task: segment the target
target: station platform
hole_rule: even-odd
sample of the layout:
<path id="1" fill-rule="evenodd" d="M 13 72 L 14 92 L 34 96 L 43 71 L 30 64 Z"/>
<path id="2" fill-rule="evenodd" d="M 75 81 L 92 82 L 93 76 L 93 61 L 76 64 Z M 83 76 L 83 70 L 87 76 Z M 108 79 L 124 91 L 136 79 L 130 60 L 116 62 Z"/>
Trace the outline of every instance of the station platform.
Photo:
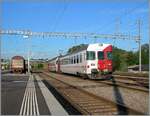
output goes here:
<path id="1" fill-rule="evenodd" d="M 37 75 L 33 75 L 29 76 L 25 74 L 22 75 L 18 74 L 2 74 L 1 89 L 1 108 L 2 106 L 1 113 L 3 115 L 69 115 L 48 89 L 41 80 L 41 78 Z"/>

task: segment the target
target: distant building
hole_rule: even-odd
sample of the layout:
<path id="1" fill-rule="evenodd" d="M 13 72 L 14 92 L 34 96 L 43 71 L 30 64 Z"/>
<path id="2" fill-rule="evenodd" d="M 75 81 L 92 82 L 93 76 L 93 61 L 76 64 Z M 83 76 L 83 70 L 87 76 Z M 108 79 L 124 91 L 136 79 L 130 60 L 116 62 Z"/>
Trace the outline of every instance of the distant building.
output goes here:
<path id="1" fill-rule="evenodd" d="M 128 72 L 138 72 L 139 70 L 139 65 L 132 65 L 134 66 L 129 66 L 128 68 Z M 144 72 L 148 72 L 149 70 L 149 65 L 147 63 L 146 65 L 142 65 L 141 67 L 141 71 Z"/>
<path id="2" fill-rule="evenodd" d="M 10 68 L 10 60 L 6 59 L 1 59 L 1 70 L 9 70 Z"/>

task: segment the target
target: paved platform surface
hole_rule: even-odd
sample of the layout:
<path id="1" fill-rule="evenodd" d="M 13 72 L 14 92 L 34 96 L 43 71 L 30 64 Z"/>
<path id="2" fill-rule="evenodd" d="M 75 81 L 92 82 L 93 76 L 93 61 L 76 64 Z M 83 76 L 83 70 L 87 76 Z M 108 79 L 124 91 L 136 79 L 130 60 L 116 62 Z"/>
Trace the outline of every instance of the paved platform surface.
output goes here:
<path id="1" fill-rule="evenodd" d="M 19 114 L 19 112 L 21 105 L 24 94 L 24 93 L 28 79 L 28 76 L 26 75 L 20 75 L 22 76 L 18 75 L 10 74 L 4 74 L 6 75 L 2 75 L 1 84 L 1 111 L 3 115 L 15 115 Z"/>
<path id="2" fill-rule="evenodd" d="M 44 87 L 44 85 L 42 81 L 40 81 L 40 77 L 37 78 L 33 76 L 29 76 L 25 74 L 2 74 L 1 89 L 1 104 L 2 110 L 1 108 L 2 115 L 43 115 L 50 115 L 54 113 L 55 110 L 56 111 L 61 107 L 62 109 L 61 111 L 57 113 L 57 112 L 55 113 L 56 115 L 59 114 L 63 113 L 63 114 L 67 115 L 67 112 L 62 108 L 59 103 L 53 102 L 55 99 L 52 94 L 49 98 L 50 90 L 49 92 L 45 85 Z M 43 91 L 40 90 L 43 90 L 47 92 L 48 93 L 44 93 Z M 47 100 L 52 100 L 52 102 L 48 102 Z M 46 98 L 43 94 L 46 94 L 47 96 Z M 53 103 L 54 104 L 49 104 L 49 103 Z M 50 109 L 50 108 L 54 108 L 55 109 Z M 48 107 L 51 106 L 53 107 Z M 40 86 L 41 85 L 43 86 Z M 56 105 L 57 104 L 59 105 Z"/>

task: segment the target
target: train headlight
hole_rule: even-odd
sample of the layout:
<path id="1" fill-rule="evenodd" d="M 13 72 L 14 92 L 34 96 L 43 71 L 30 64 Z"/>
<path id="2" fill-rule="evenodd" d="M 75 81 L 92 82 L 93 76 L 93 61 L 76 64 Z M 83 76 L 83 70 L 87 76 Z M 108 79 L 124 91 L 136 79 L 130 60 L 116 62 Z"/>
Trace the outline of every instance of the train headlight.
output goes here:
<path id="1" fill-rule="evenodd" d="M 108 64 L 108 66 L 111 66 L 111 64 Z"/>

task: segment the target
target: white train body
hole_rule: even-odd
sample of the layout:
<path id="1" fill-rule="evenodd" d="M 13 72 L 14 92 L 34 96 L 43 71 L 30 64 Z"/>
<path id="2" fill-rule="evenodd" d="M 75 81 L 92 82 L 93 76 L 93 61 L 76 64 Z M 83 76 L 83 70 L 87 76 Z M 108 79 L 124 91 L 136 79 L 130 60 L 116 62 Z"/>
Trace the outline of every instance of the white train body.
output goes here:
<path id="1" fill-rule="evenodd" d="M 49 62 L 50 64 L 54 64 L 49 66 L 50 71 L 53 71 L 65 73 L 78 75 L 82 75 L 86 76 L 90 78 L 97 78 L 102 77 L 102 74 L 107 74 L 111 73 L 112 69 L 112 61 L 111 57 L 112 49 L 112 45 L 108 44 L 102 44 L 96 43 L 98 44 L 90 44 L 86 47 L 80 51 L 78 51 L 74 53 L 59 57 Z M 109 58 L 107 57 L 109 54 Z"/>

